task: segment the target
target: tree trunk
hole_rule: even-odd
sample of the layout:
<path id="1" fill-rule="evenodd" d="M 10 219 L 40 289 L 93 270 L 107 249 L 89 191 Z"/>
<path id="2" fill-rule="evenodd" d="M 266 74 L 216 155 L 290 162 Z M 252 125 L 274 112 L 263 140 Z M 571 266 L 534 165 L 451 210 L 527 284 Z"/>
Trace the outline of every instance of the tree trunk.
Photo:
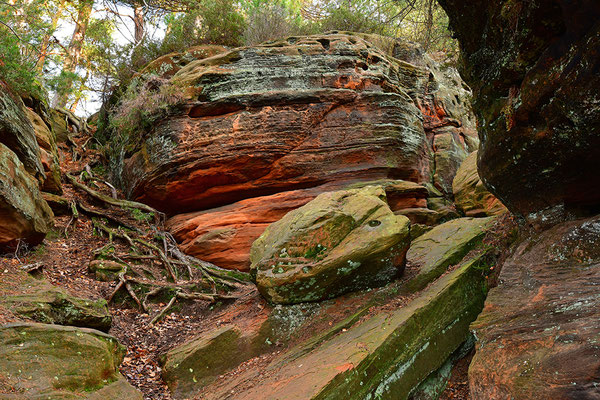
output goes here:
<path id="1" fill-rule="evenodd" d="M 68 96 L 74 81 L 73 76 L 80 61 L 83 44 L 93 8 L 94 0 L 80 0 L 77 19 L 71 41 L 68 47 L 64 62 L 62 71 L 67 74 L 66 81 L 60 91 L 54 97 L 52 105 L 55 108 L 64 108 L 68 100 Z"/>
<path id="2" fill-rule="evenodd" d="M 58 22 L 62 16 L 65 8 L 65 0 L 60 0 L 58 4 L 57 11 L 52 15 L 51 22 L 51 30 L 44 35 L 40 49 L 40 56 L 37 62 L 36 67 L 37 71 L 41 74 L 47 57 L 50 41 L 52 37 L 58 26 Z"/>
<path id="3" fill-rule="evenodd" d="M 144 9 L 142 5 L 138 3 L 134 3 L 133 7 L 134 9 L 135 41 L 136 45 L 143 40 L 145 33 L 145 22 Z"/>

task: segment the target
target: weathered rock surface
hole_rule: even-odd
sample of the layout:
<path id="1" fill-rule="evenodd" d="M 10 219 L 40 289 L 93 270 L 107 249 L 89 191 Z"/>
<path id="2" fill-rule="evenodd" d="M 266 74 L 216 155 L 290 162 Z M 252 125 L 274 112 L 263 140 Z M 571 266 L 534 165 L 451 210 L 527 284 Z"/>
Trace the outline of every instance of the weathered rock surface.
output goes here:
<path id="1" fill-rule="evenodd" d="M 218 54 L 224 53 L 228 50 L 225 47 L 217 45 L 201 45 L 191 47 L 182 52 L 179 52 L 167 54 L 149 63 L 140 73 L 141 75 L 148 74 L 155 74 L 163 78 L 170 78 L 181 69 L 193 61 L 212 57 Z"/>
<path id="2" fill-rule="evenodd" d="M 44 170 L 40 158 L 39 147 L 36 140 L 34 129 L 25 112 L 25 108 L 20 98 L 10 94 L 4 83 L 0 81 L 0 144 L 3 144 L 13 152 L 23 164 L 26 171 L 36 178 L 41 179 L 45 179 Z"/>
<path id="3" fill-rule="evenodd" d="M 43 180 L 41 190 L 56 194 L 62 194 L 62 190 L 60 164 L 58 150 L 54 133 L 50 129 L 39 115 L 27 108 L 26 110 L 27 116 L 31 123 L 34 129 L 36 140 L 40 148 L 40 157 L 46 178 Z"/>
<path id="4" fill-rule="evenodd" d="M 105 300 L 93 300 L 75 297 L 69 294 L 63 289 L 52 285 L 46 281 L 29 278 L 22 283 L 18 289 L 19 295 L 4 296 L 0 301 L 2 305 L 16 314 L 27 317 L 37 322 L 92 328 L 107 332 L 110 328 L 112 319 Z"/>
<path id="5" fill-rule="evenodd" d="M 452 185 L 456 207 L 467 216 L 481 217 L 482 216 L 498 215 L 507 211 L 503 204 L 485 188 L 479 176 L 477 169 L 477 152 L 473 152 L 465 159 L 456 174 Z"/>
<path id="6" fill-rule="evenodd" d="M 600 2 L 593 0 L 585 0 L 574 3 L 562 0 L 526 1 L 480 1 L 440 0 L 450 18 L 452 28 L 459 40 L 462 52 L 462 73 L 474 92 L 474 106 L 479 122 L 481 145 L 479 152 L 479 171 L 484 183 L 511 211 L 522 215 L 535 222 L 546 222 L 563 219 L 570 213 L 588 212 L 597 213 L 600 202 L 600 187 L 597 183 L 600 166 L 600 109 L 597 89 L 600 84 Z"/>
<path id="7" fill-rule="evenodd" d="M 30 244 L 36 244 L 41 242 L 53 224 L 53 215 L 48 205 L 43 199 L 38 187 L 38 182 L 25 170 L 24 166 L 14 153 L 0 142 L 0 249 L 5 249 L 15 246 L 20 238 Z"/>
<path id="8" fill-rule="evenodd" d="M 256 269 L 256 280 L 259 291 L 271 302 L 287 304 L 331 298 L 350 291 L 386 284 L 399 275 L 404 267 L 405 255 L 410 243 L 410 222 L 406 217 L 394 215 L 387 204 L 384 189 L 375 185 L 363 188 L 324 193 L 304 206 L 287 214 L 279 221 L 269 226 L 254 243 L 251 250 L 252 269 Z"/>
<path id="9" fill-rule="evenodd" d="M 470 393 L 473 399 L 600 399 L 600 345 L 598 341 L 600 334 L 600 298 L 597 293 L 600 282 L 600 217 L 593 218 L 560 224 L 523 242 L 504 264 L 499 277 L 500 285 L 489 292 L 484 311 L 472 326 L 478 339 L 477 351 L 469 370 Z"/>
<path id="10" fill-rule="evenodd" d="M 2 360 L 0 364 L 0 399 L 28 400 L 35 399 L 79 399 L 112 400 L 123 399 L 142 400 L 142 395 L 124 380 L 118 371 L 118 367 L 123 358 L 124 348 L 112 337 L 96 330 L 41 324 L 11 324 L 0 327 L 0 356 Z M 11 392 L 6 392 L 4 388 L 11 388 Z"/>
<path id="11" fill-rule="evenodd" d="M 148 203 L 170 214 L 189 212 L 198 214 L 177 216 L 169 222 L 169 227 L 187 252 L 227 268 L 248 269 L 247 247 L 272 222 L 291 209 L 299 207 L 325 191 L 336 190 L 353 183 L 387 179 L 402 179 L 415 182 L 433 182 L 450 194 L 452 179 L 462 160 L 476 143 L 474 121 L 468 101 L 469 92 L 453 69 L 444 70 L 412 45 L 375 36 L 352 34 L 331 34 L 306 37 L 295 37 L 274 43 L 234 50 L 202 60 L 191 61 L 170 79 L 170 84 L 194 95 L 167 119 L 158 122 L 140 150 L 126 161 L 123 177 L 131 197 Z M 447 163 L 434 161 L 438 157 L 450 157 Z M 437 148 L 449 154 L 442 156 L 436 153 Z M 231 243 L 227 252 L 224 244 Z M 265 218 L 256 217 L 259 211 Z"/>
<path id="12" fill-rule="evenodd" d="M 407 289 L 413 291 L 421 289 L 444 273 L 449 266 L 458 264 L 468 252 L 474 248 L 481 240 L 494 221 L 494 217 L 484 218 L 471 218 L 467 217 L 453 220 L 437 226 L 413 241 L 406 255 L 407 269 L 414 275 L 406 285 Z"/>
<path id="13" fill-rule="evenodd" d="M 261 373 L 251 368 L 243 370 L 220 384 L 206 387 L 202 394 L 202 399 L 286 399 L 293 400 L 350 398 L 355 399 L 406 399 L 412 390 L 431 373 L 443 365 L 446 360 L 467 338 L 469 324 L 481 310 L 485 296 L 484 279 L 480 271 L 468 263 L 443 277 L 407 305 L 372 315 L 334 335 L 314 343 L 308 352 L 304 346 L 295 347 L 275 358 Z"/>
<path id="14" fill-rule="evenodd" d="M 309 202 L 321 193 L 346 188 L 358 188 L 370 185 L 379 185 L 385 188 L 388 203 L 392 211 L 415 207 L 426 207 L 428 191 L 422 186 L 412 182 L 397 180 L 382 180 L 348 185 L 344 182 L 337 182 L 308 189 L 288 191 L 268 196 L 264 196 L 247 199 L 222 207 L 199 212 L 178 215 L 168 220 L 166 226 L 181 242 L 180 246 L 182 250 L 201 259 L 209 261 L 221 267 L 246 271 L 250 269 L 250 249 L 254 241 L 262 234 L 269 224 L 276 222 L 289 212 Z"/>

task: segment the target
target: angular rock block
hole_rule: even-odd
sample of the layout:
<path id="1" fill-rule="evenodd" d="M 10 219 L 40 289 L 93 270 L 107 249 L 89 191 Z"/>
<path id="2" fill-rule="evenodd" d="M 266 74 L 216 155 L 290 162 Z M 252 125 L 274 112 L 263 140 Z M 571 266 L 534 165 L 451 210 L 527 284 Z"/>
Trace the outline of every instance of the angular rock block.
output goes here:
<path id="1" fill-rule="evenodd" d="M 455 203 L 457 208 L 468 217 L 478 217 L 496 215 L 502 214 L 507 211 L 506 207 L 492 194 L 486 189 L 478 174 L 477 165 L 477 156 L 478 152 L 473 152 L 464 160 L 457 172 L 452 185 Z"/>
<path id="2" fill-rule="evenodd" d="M 269 226 L 253 244 L 251 252 L 252 269 L 256 270 L 256 280 L 259 291 L 271 302 L 285 304 L 321 300 L 334 297 L 347 292 L 370 287 L 380 286 L 390 282 L 401 273 L 410 241 L 410 223 L 407 217 L 394 215 L 387 204 L 385 192 L 380 186 L 369 186 L 361 189 L 353 189 L 322 194 L 304 206 L 289 213 L 279 221 Z"/>
<path id="3" fill-rule="evenodd" d="M 32 278 L 26 278 L 17 290 L 20 294 L 16 295 L 5 296 L 0 300 L 1 304 L 16 314 L 29 318 L 37 322 L 52 324 L 67 325 L 97 329 L 106 332 L 110 329 L 112 318 L 108 310 L 107 302 L 103 299 L 95 300 L 81 298 L 68 294 L 64 289 L 52 285 L 46 281 Z"/>
<path id="4" fill-rule="evenodd" d="M 466 254 L 478 245 L 487 231 L 494 222 L 495 217 L 481 218 L 471 218 L 467 217 L 453 220 L 437 226 L 420 236 L 412 242 L 406 256 L 407 262 L 407 274 L 410 278 L 405 285 L 405 289 L 412 292 L 422 289 L 445 272 L 449 266 L 458 264 Z"/>

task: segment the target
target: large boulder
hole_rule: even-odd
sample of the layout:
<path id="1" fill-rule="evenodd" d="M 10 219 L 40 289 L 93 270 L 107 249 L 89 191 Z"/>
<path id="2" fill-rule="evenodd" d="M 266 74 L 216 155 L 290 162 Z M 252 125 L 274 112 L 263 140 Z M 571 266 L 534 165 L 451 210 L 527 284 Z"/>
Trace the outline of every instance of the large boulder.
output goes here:
<path id="1" fill-rule="evenodd" d="M 9 400 L 44 399 L 68 399 L 111 400 L 124 399 L 141 400 L 143 395 L 127 383 L 118 370 L 124 355 L 124 349 L 116 339 L 101 332 L 88 329 L 41 324 L 10 324 L 0 327 L 0 382 L 3 386 L 11 388 L 11 393 L 0 393 L 0 398 Z"/>
<path id="2" fill-rule="evenodd" d="M 473 152 L 463 161 L 454 178 L 452 186 L 454 195 L 454 202 L 457 208 L 467 216 L 486 216 L 502 214 L 507 211 L 505 206 L 493 195 L 486 189 L 479 176 L 477 168 L 477 156 L 478 152 Z"/>
<path id="3" fill-rule="evenodd" d="M 418 183 L 431 182 L 447 194 L 451 194 L 452 178 L 466 154 L 474 149 L 477 142 L 473 115 L 468 100 L 470 93 L 453 68 L 443 68 L 414 45 L 377 36 L 336 33 L 303 37 L 294 37 L 257 46 L 235 49 L 206 59 L 191 61 L 169 78 L 169 89 L 187 96 L 183 104 L 170 110 L 168 117 L 157 122 L 126 161 L 122 176 L 129 196 L 154 206 L 174 217 L 167 225 L 188 253 L 228 268 L 247 269 L 249 244 L 261 234 L 265 227 L 291 209 L 305 204 L 322 192 L 341 189 L 350 184 L 385 179 L 402 179 Z M 265 219 L 255 217 L 259 211 Z"/>
<path id="4" fill-rule="evenodd" d="M 523 241 L 503 266 L 499 278 L 501 284 L 490 292 L 483 312 L 472 326 L 478 339 L 476 354 L 469 369 L 470 392 L 473 399 L 596 399 L 600 397 L 598 382 L 600 363 L 598 339 L 600 335 L 600 297 L 597 290 L 600 285 L 600 216 L 589 219 L 563 223 Z"/>
<path id="5" fill-rule="evenodd" d="M 532 222 L 552 223 L 574 214 L 597 212 L 600 202 L 600 186 L 597 179 L 600 166 L 600 108 L 597 95 L 600 84 L 600 3 L 595 0 L 568 1 L 564 0 L 518 1 L 497 0 L 485 1 L 440 0 L 450 19 L 451 26 L 460 43 L 463 75 L 473 90 L 474 106 L 479 122 L 481 145 L 479 152 L 479 171 L 485 185 L 513 212 L 524 216 Z"/>
<path id="6" fill-rule="evenodd" d="M 0 142 L 0 249 L 6 249 L 15 246 L 21 239 L 30 244 L 36 244 L 42 241 L 53 224 L 53 213 L 43 198 L 38 188 L 38 182 L 26 171 L 24 166 L 14 153 Z"/>
<path id="7" fill-rule="evenodd" d="M 187 253 L 225 268 L 246 271 L 250 269 L 250 250 L 253 243 L 271 223 L 276 222 L 289 212 L 305 204 L 327 189 L 334 190 L 340 186 L 334 183 L 313 188 L 287 191 L 272 195 L 246 199 L 220 208 L 178 215 L 168 220 L 166 226 L 180 241 L 180 248 Z M 347 189 L 364 187 L 370 185 L 379 185 L 385 188 L 387 201 L 392 211 L 419 207 L 422 211 L 427 205 L 428 190 L 421 185 L 411 182 L 399 180 L 380 180 L 350 184 Z"/>
<path id="8" fill-rule="evenodd" d="M 256 269 L 256 280 L 259 291 L 269 300 L 276 303 L 293 303 L 326 299 L 354 290 L 386 284 L 399 275 L 404 267 L 405 255 L 410 242 L 410 223 L 407 217 L 394 215 L 387 204 L 383 187 L 369 186 L 362 189 L 353 189 L 322 194 L 306 205 L 289 213 L 279 221 L 269 226 L 254 243 L 251 250 L 252 269 Z"/>
<path id="9" fill-rule="evenodd" d="M 15 153 L 24 166 L 26 171 L 36 178 L 42 180 L 45 178 L 44 169 L 40 157 L 39 147 L 37 143 L 35 133 L 33 127 L 26 114 L 24 105 L 20 98 L 12 94 L 3 82 L 0 81 L 0 144 L 4 144 L 8 148 Z"/>

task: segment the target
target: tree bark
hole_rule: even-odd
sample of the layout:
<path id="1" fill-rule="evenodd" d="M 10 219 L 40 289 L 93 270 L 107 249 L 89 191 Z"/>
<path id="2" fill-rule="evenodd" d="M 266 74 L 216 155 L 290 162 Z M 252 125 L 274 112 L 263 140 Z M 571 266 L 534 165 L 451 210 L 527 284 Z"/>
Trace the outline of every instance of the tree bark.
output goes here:
<path id="1" fill-rule="evenodd" d="M 52 15 L 51 22 L 51 30 L 44 35 L 40 49 L 40 56 L 37 62 L 36 66 L 38 73 L 42 74 L 44 65 L 46 60 L 51 39 L 58 26 L 58 22 L 62 16 L 65 8 L 65 0 L 60 0 L 58 4 L 57 11 Z"/>
<path id="2" fill-rule="evenodd" d="M 136 2 L 133 4 L 134 12 L 134 22 L 135 30 L 134 34 L 135 38 L 135 44 L 140 43 L 143 39 L 145 35 L 145 20 L 144 9 L 142 4 Z"/>

